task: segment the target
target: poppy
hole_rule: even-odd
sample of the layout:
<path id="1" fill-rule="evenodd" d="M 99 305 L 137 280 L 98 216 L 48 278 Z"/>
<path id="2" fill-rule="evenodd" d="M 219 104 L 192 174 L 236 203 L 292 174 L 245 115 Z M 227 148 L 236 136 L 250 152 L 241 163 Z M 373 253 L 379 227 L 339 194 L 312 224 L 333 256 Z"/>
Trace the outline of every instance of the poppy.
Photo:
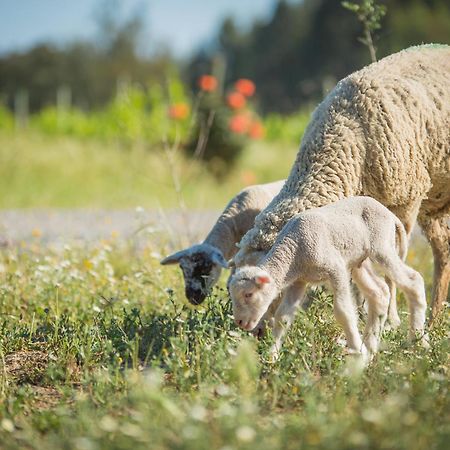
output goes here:
<path id="1" fill-rule="evenodd" d="M 218 85 L 218 83 L 217 78 L 211 75 L 202 75 L 199 79 L 198 83 L 201 90 L 208 92 L 210 92 L 215 91 Z"/>
<path id="2" fill-rule="evenodd" d="M 249 128 L 251 121 L 250 123 L 250 118 L 245 114 L 238 114 L 233 116 L 230 120 L 229 125 L 230 130 L 235 133 L 239 134 L 243 134 L 247 132 Z"/>
<path id="3" fill-rule="evenodd" d="M 264 135 L 265 131 L 263 126 L 261 122 L 257 121 L 256 121 L 252 123 L 251 123 L 248 129 L 248 135 L 253 139 L 260 139 L 265 136 Z"/>
<path id="4" fill-rule="evenodd" d="M 256 87 L 255 86 L 254 82 L 248 79 L 242 78 L 238 80 L 237 80 L 235 84 L 235 89 L 240 93 L 246 97 L 251 97 L 255 92 Z"/>
<path id="5" fill-rule="evenodd" d="M 244 96 L 241 93 L 237 92 L 231 92 L 231 93 L 227 95 L 227 102 L 229 106 L 233 109 L 239 109 L 243 108 L 246 104 L 246 100 Z"/>
<path id="6" fill-rule="evenodd" d="M 177 103 L 175 104 L 170 106 L 169 111 L 169 116 L 171 119 L 178 120 L 183 120 L 187 118 L 189 114 L 189 106 L 185 103 Z"/>

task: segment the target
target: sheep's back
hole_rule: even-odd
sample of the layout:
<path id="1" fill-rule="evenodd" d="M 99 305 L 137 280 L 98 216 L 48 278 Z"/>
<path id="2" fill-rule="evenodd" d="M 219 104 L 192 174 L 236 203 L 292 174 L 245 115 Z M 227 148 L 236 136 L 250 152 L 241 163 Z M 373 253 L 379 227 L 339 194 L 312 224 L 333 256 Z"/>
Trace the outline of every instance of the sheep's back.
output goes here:
<path id="1" fill-rule="evenodd" d="M 315 207 L 319 207 L 349 196 L 360 195 L 369 195 L 388 207 L 403 205 L 426 196 L 433 183 L 445 185 L 445 179 L 449 176 L 450 108 L 450 46 L 435 47 L 421 46 L 397 53 L 352 74 L 340 81 L 313 113 L 289 176 L 281 191 L 255 220 L 255 227 L 246 234 L 241 242 L 241 246 L 264 250 L 270 248 L 282 227 L 294 214 Z"/>

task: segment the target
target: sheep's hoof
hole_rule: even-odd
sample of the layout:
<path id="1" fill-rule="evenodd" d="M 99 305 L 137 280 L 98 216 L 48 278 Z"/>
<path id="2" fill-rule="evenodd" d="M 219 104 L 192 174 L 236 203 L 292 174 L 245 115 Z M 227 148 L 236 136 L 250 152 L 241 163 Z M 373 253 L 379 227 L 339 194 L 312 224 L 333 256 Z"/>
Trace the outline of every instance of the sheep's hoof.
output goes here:
<path id="1" fill-rule="evenodd" d="M 392 316 L 394 317 L 388 317 L 384 327 L 385 330 L 394 330 L 398 328 L 400 326 L 401 322 L 400 317 L 397 315 Z"/>
<path id="2" fill-rule="evenodd" d="M 422 331 L 418 331 L 418 330 L 410 333 L 409 340 L 410 343 L 419 345 L 423 348 L 425 349 L 429 349 L 430 347 L 429 337 L 427 332 Z"/>

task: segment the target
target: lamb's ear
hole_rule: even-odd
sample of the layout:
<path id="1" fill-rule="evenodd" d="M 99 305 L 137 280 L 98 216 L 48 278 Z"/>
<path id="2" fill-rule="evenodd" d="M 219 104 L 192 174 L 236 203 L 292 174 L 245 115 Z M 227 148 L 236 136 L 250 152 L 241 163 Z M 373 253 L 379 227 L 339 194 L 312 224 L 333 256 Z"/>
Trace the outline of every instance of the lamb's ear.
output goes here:
<path id="1" fill-rule="evenodd" d="M 236 264 L 234 258 L 231 258 L 228 262 L 228 268 L 231 270 L 235 268 L 236 268 Z"/>
<path id="2" fill-rule="evenodd" d="M 187 250 L 182 250 L 168 256 L 162 260 L 160 262 L 161 265 L 165 265 L 178 264 L 181 258 L 187 254 Z"/>
<path id="3" fill-rule="evenodd" d="M 215 264 L 220 266 L 224 268 L 228 268 L 228 264 L 227 262 L 221 253 L 215 252 L 212 255 L 212 262 Z"/>
<path id="4" fill-rule="evenodd" d="M 260 276 L 256 276 L 255 279 L 256 284 L 261 285 L 261 286 L 265 284 L 270 283 L 270 279 L 269 276 L 265 275 L 258 275 Z"/>

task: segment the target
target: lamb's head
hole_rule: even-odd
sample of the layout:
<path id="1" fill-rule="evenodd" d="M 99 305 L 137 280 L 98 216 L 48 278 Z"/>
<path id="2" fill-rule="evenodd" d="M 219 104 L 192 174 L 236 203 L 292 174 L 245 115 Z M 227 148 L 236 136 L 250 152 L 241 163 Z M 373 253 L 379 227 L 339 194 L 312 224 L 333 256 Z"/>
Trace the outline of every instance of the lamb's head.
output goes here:
<path id="1" fill-rule="evenodd" d="M 228 267 L 227 262 L 219 249 L 208 244 L 203 243 L 185 249 L 168 256 L 161 261 L 161 265 L 179 264 L 182 270 L 185 282 L 185 295 L 191 304 L 197 305 L 202 303 L 220 277 L 221 269 Z"/>
<path id="2" fill-rule="evenodd" d="M 236 323 L 242 328 L 248 331 L 254 329 L 278 294 L 277 288 L 271 276 L 264 270 L 256 266 L 246 266 L 238 268 L 232 277 L 229 284 L 229 290 L 233 306 L 233 312 Z"/>

